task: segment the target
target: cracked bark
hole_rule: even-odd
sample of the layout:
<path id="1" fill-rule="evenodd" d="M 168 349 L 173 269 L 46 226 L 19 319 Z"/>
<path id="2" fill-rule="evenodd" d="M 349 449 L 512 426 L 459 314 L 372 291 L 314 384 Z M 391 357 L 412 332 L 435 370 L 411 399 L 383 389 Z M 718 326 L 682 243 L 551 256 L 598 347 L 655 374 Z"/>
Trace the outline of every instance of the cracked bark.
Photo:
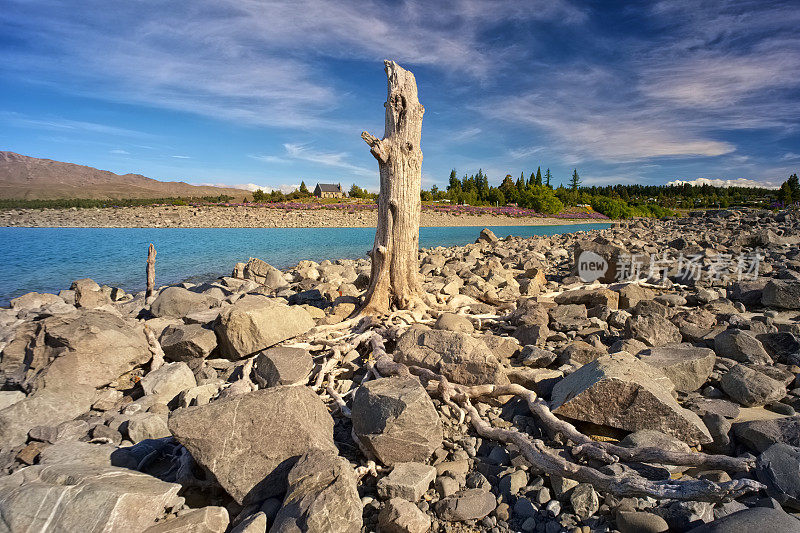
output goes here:
<path id="1" fill-rule="evenodd" d="M 415 76 L 392 61 L 384 61 L 388 84 L 385 118 L 385 132 L 382 140 L 364 131 L 362 137 L 380 166 L 380 190 L 378 202 L 378 219 L 374 244 L 370 253 L 372 261 L 370 282 L 360 314 L 374 315 L 386 313 L 393 309 L 408 309 L 423 305 L 418 277 L 419 268 L 418 264 L 421 170 L 422 159 L 421 144 L 421 130 L 424 107 L 419 103 Z"/>

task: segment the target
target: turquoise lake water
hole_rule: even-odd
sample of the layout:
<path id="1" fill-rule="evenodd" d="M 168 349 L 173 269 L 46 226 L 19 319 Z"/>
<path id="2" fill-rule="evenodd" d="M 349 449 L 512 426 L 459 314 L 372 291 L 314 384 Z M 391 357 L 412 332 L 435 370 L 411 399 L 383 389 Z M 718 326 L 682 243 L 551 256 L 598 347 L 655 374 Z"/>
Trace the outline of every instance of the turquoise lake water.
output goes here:
<path id="1" fill-rule="evenodd" d="M 207 280 L 230 274 L 236 262 L 258 257 L 279 268 L 288 268 L 299 261 L 365 257 L 374 240 L 374 228 L 114 228 L 0 228 L 0 249 L 3 253 L 0 281 L 0 305 L 7 305 L 9 299 L 27 292 L 57 292 L 68 287 L 74 279 L 89 277 L 100 283 L 123 288 L 128 291 L 143 290 L 145 282 L 145 266 L 148 244 L 152 242 L 157 250 L 156 273 L 157 286 L 188 280 Z M 428 227 L 420 229 L 420 247 L 464 245 L 475 241 L 482 227 Z M 611 224 L 576 224 L 551 226 L 498 226 L 489 228 L 500 237 L 511 235 L 526 237 L 608 228 Z"/>

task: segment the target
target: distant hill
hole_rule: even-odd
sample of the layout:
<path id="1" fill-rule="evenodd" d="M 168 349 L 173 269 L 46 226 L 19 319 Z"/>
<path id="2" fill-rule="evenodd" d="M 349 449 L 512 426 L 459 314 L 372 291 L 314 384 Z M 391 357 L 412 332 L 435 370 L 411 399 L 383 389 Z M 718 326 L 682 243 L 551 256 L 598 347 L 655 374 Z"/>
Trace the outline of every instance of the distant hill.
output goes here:
<path id="1" fill-rule="evenodd" d="M 121 175 L 87 166 L 30 157 L 7 151 L 0 151 L 0 199 L 50 200 L 65 199 L 114 199 L 186 197 L 196 197 L 227 195 L 239 200 L 252 193 L 241 189 L 191 185 L 184 182 L 164 182 L 136 174 Z"/>

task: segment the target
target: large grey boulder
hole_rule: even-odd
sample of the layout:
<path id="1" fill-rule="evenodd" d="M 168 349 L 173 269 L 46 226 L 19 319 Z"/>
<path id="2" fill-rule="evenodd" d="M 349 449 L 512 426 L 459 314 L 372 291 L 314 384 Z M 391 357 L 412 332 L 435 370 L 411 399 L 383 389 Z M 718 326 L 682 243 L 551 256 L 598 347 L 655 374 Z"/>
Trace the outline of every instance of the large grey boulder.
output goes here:
<path id="1" fill-rule="evenodd" d="M 795 510 L 800 510 L 800 448 L 781 443 L 776 443 L 767 448 L 758 458 L 756 473 L 759 480 L 766 485 L 768 494 L 775 499 L 785 507 L 789 507 Z"/>
<path id="2" fill-rule="evenodd" d="M 151 476 L 123 468 L 66 463 L 62 464 L 30 466 L 0 479 L 0 531 L 75 531 L 88 532 L 143 531 L 153 524 L 168 509 L 179 504 L 178 492 L 182 486 L 165 482 Z"/>
<path id="3" fill-rule="evenodd" d="M 306 310 L 298 306 L 287 306 L 272 298 L 252 295 L 247 295 L 221 313 L 216 329 L 219 337 L 220 349 L 223 356 L 232 359 L 240 359 L 278 343 L 306 332 L 316 324 Z"/>
<path id="4" fill-rule="evenodd" d="M 391 377 L 370 381 L 361 386 L 355 393 L 352 405 L 352 415 L 353 431 L 366 451 L 388 466 L 400 462 L 425 462 L 435 450 L 441 446 L 443 435 L 442 425 L 437 412 L 424 387 L 414 378 Z"/>
<path id="5" fill-rule="evenodd" d="M 768 507 L 755 507 L 738 511 L 708 523 L 695 527 L 686 533 L 750 533 L 754 532 L 763 533 L 792 533 L 800 531 L 800 520 L 782 510 Z"/>
<path id="6" fill-rule="evenodd" d="M 737 440 L 743 443 L 755 452 L 761 453 L 777 442 L 800 448 L 800 414 L 790 417 L 783 417 L 772 419 L 753 420 L 733 423 L 732 428 Z"/>
<path id="7" fill-rule="evenodd" d="M 250 503 L 283 493 L 286 489 L 286 475 L 300 455 L 312 450 L 318 450 L 336 453 L 337 449 L 333 443 L 333 421 L 324 404 L 312 390 L 306 387 L 284 386 L 261 390 L 200 406 L 180 409 L 172 413 L 169 420 L 169 429 L 176 439 L 187 448 L 195 460 L 213 473 L 220 484 L 236 501 Z"/>
<path id="8" fill-rule="evenodd" d="M 135 367 L 149 361 L 152 356 L 142 326 L 138 323 L 101 310 L 86 310 L 67 315 L 52 316 L 41 321 L 26 350 L 27 356 L 22 360 L 3 357 L 0 368 L 7 382 L 13 381 L 28 389 L 36 390 L 40 388 L 67 390 L 80 386 L 95 388 L 107 385 Z"/>
<path id="9" fill-rule="evenodd" d="M 613 283 L 616 279 L 617 275 L 625 261 L 625 250 L 617 246 L 590 241 L 579 241 L 574 245 L 573 252 L 574 259 L 572 273 L 576 275 L 582 275 L 582 279 L 587 282 L 591 282 L 597 279 L 603 283 Z"/>
<path id="10" fill-rule="evenodd" d="M 762 406 L 781 399 L 786 395 L 786 389 L 782 383 L 771 378 L 762 373 L 747 367 L 741 364 L 737 364 L 722 376 L 720 382 L 722 390 L 734 400 L 742 405 L 750 407 L 755 406 Z"/>
<path id="11" fill-rule="evenodd" d="M 0 448 L 11 447 L 25 443 L 29 431 L 36 426 L 56 426 L 61 423 L 73 419 L 90 409 L 94 395 L 93 389 L 79 387 L 71 390 L 42 390 L 0 411 Z"/>
<path id="12" fill-rule="evenodd" d="M 244 265 L 242 273 L 242 278 L 252 280 L 271 289 L 277 289 L 289 285 L 282 272 L 276 268 L 261 260 L 256 258 L 250 258 L 248 262 Z"/>
<path id="13" fill-rule="evenodd" d="M 58 295 L 47 293 L 30 292 L 10 300 L 10 307 L 15 310 L 20 311 L 35 311 L 55 304 L 58 305 L 65 303 L 64 299 Z"/>
<path id="14" fill-rule="evenodd" d="M 652 314 L 650 315 L 638 315 L 628 318 L 625 325 L 625 331 L 629 337 L 639 340 L 652 347 L 663 346 L 669 344 L 673 344 L 680 343 L 682 339 L 681 333 L 678 327 L 666 318 L 659 315 Z"/>
<path id="15" fill-rule="evenodd" d="M 681 407 L 672 396 L 670 389 L 662 383 L 670 381 L 662 373 L 625 352 L 605 356 L 585 365 L 556 384 L 552 393 L 552 410 L 558 415 L 574 419 L 617 428 L 632 432 L 644 429 L 654 429 L 675 437 L 691 445 L 711 442 L 712 438 L 705 426 L 697 415 Z M 659 375 L 660 382 L 654 377 Z"/>
<path id="16" fill-rule="evenodd" d="M 278 385 L 292 385 L 305 383 L 314 367 L 313 359 L 308 351 L 302 348 L 286 347 L 278 346 L 263 351 L 255 358 L 254 371 L 257 380 L 263 387 L 272 387 Z"/>
<path id="17" fill-rule="evenodd" d="M 171 361 L 190 361 L 194 359 L 208 357 L 217 346 L 217 335 L 210 329 L 205 328 L 199 324 L 184 324 L 166 327 L 160 336 L 159 341 L 164 352 L 165 359 Z"/>
<path id="18" fill-rule="evenodd" d="M 652 300 L 655 296 L 655 292 L 651 289 L 643 287 L 641 285 L 634 283 L 629 283 L 619 289 L 619 309 L 629 309 L 637 305 L 641 301 L 647 301 Z"/>
<path id="19" fill-rule="evenodd" d="M 498 360 L 485 343 L 464 333 L 432 329 L 422 326 L 412 326 L 398 341 L 393 355 L 396 361 L 406 365 L 420 366 L 443 375 L 452 382 L 467 385 L 474 385 L 490 383 L 507 384 L 508 380 Z"/>
<path id="20" fill-rule="evenodd" d="M 788 309 L 800 309 L 800 281 L 792 280 L 770 280 L 764 288 L 762 295 L 762 302 L 764 306 Z"/>
<path id="21" fill-rule="evenodd" d="M 129 416 L 127 421 L 121 427 L 127 434 L 128 438 L 131 442 L 136 443 L 149 439 L 158 439 L 170 436 L 170 432 L 167 422 L 167 416 L 151 412 L 139 412 Z"/>
<path id="22" fill-rule="evenodd" d="M 219 305 L 219 300 L 211 296 L 205 294 L 192 292 L 182 287 L 175 286 L 168 287 L 161 291 L 151 305 L 150 312 L 157 317 L 183 317 L 189 314 L 207 309 Z"/>
<path id="23" fill-rule="evenodd" d="M 655 347 L 638 354 L 639 358 L 644 362 L 662 371 L 675 384 L 675 390 L 682 392 L 689 392 L 697 390 L 705 384 L 713 370 L 716 359 L 714 351 L 707 348 L 700 348 L 689 345 Z"/>
<path id="24" fill-rule="evenodd" d="M 4 351 L 0 366 L 6 385 L 12 384 L 34 391 L 31 395 L 0 412 L 0 446 L 24 443 L 27 431 L 36 426 L 51 426 L 70 420 L 89 409 L 95 389 L 110 384 L 132 369 L 149 361 L 152 356 L 141 325 L 102 310 L 87 310 L 65 315 L 52 316 L 40 321 L 26 341 L 23 352 Z"/>
<path id="25" fill-rule="evenodd" d="M 145 394 L 157 397 L 160 403 L 168 403 L 183 391 L 197 386 L 196 379 L 192 371 L 185 362 L 166 363 L 155 370 L 148 373 L 145 377 L 141 379 L 140 384 Z"/>
<path id="26" fill-rule="evenodd" d="M 335 454 L 316 451 L 305 454 L 301 457 L 288 473 L 288 491 L 271 529 L 270 533 L 293 533 L 297 532 L 316 533 L 338 532 L 347 533 L 360 533 L 362 525 L 362 506 L 357 487 L 357 481 L 353 468 L 347 460 Z"/>
<path id="27" fill-rule="evenodd" d="M 499 241 L 498 237 L 488 228 L 484 228 L 480 233 L 478 237 L 475 242 L 478 243 L 484 242 L 487 243 L 495 243 Z"/>
<path id="28" fill-rule="evenodd" d="M 550 322 L 550 327 L 555 330 L 564 332 L 578 330 L 582 329 L 591 323 L 588 319 L 586 306 L 582 304 L 561 304 L 549 310 Z"/>
<path id="29" fill-rule="evenodd" d="M 717 355 L 745 363 L 772 365 L 773 361 L 760 341 L 752 334 L 748 331 L 735 329 L 729 329 L 718 334 L 714 339 L 714 349 Z"/>

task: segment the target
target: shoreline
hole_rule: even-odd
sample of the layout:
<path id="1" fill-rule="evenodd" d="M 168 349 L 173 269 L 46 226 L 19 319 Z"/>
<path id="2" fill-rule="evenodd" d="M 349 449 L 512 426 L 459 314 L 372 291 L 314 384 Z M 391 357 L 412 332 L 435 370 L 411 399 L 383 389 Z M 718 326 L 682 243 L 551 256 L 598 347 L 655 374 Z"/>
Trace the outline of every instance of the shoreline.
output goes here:
<path id="1" fill-rule="evenodd" d="M 11 209 L 0 212 L 0 227 L 83 228 L 358 228 L 375 227 L 377 222 L 377 211 L 351 211 L 322 209 L 292 210 L 259 207 L 177 206 L 158 206 L 154 207 L 39 209 Z M 540 217 L 524 216 L 456 214 L 422 211 L 420 218 L 420 227 L 523 226 L 545 226 L 601 223 L 613 223 L 612 219 Z"/>

